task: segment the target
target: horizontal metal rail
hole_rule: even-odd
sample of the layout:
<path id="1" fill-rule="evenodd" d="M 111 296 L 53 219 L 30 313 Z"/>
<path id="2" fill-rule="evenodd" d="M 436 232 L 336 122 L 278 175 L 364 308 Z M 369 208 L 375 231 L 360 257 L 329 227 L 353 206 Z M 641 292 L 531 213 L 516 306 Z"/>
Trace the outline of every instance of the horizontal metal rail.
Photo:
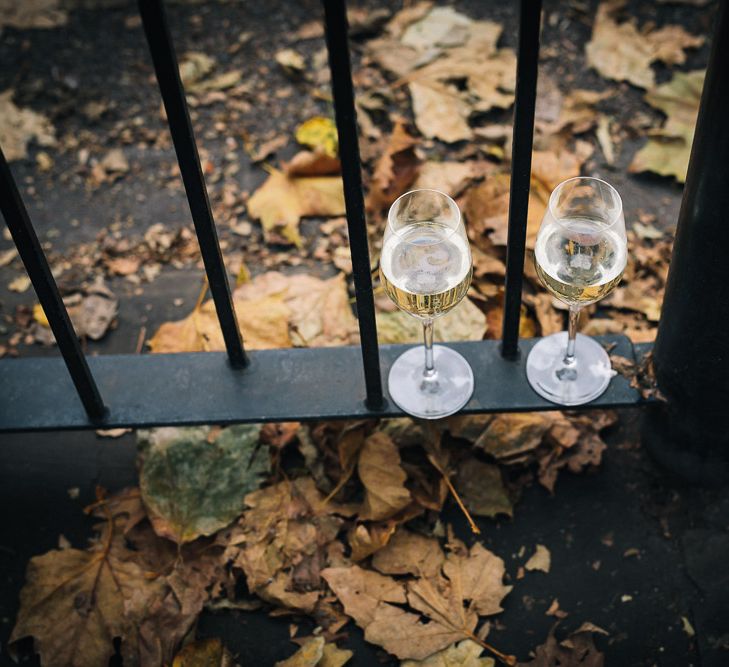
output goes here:
<path id="1" fill-rule="evenodd" d="M 104 428 L 284 421 L 389 417 L 404 416 L 391 400 L 382 411 L 368 410 L 360 377 L 351 371 L 361 363 L 359 347 L 344 347 L 254 351 L 249 353 L 250 363 L 243 374 L 230 368 L 223 353 L 206 353 L 98 356 L 88 361 L 110 405 Z M 0 430 L 11 431 L 99 428 L 84 415 L 59 358 L 2 359 L 2 393 L 0 397 Z M 523 360 L 536 339 L 524 339 L 522 360 L 514 362 L 501 357 L 499 341 L 449 343 L 469 361 L 476 377 L 475 393 L 463 413 L 539 411 L 561 409 L 537 396 L 527 384 Z M 623 376 L 616 376 L 603 396 L 581 409 L 639 406 L 644 402 Z M 628 358 L 642 357 L 652 346 L 631 344 L 625 336 L 606 336 L 597 339 L 615 345 L 614 352 Z M 385 375 L 394 361 L 408 346 L 381 346 L 381 370 Z"/>

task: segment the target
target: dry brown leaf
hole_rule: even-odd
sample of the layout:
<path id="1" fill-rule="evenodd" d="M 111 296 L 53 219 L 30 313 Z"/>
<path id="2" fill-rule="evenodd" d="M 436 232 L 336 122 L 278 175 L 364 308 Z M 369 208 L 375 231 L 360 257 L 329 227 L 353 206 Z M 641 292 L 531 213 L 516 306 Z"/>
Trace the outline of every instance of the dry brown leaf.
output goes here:
<path id="1" fill-rule="evenodd" d="M 557 624 L 552 627 L 545 643 L 535 648 L 535 659 L 525 663 L 518 663 L 517 667 L 572 667 L 604 667 L 605 663 L 604 654 L 597 650 L 592 637 L 593 633 L 606 634 L 605 631 L 591 624 L 585 624 L 566 639 L 559 643 L 554 634 Z"/>
<path id="2" fill-rule="evenodd" d="M 13 88 L 0 93 L 0 117 L 3 121 L 0 125 L 0 142 L 5 158 L 9 162 L 27 157 L 27 148 L 30 141 L 34 140 L 41 146 L 51 147 L 56 145 L 55 128 L 47 117 L 28 108 L 22 108 L 15 105 L 12 100 L 14 93 Z M 0 8 L 0 25 L 2 25 L 2 8 Z"/>
<path id="3" fill-rule="evenodd" d="M 470 108 L 455 88 L 429 82 L 410 82 L 409 87 L 416 126 L 423 136 L 430 138 L 436 138 L 448 143 L 471 139 L 473 134 L 467 122 L 470 112 Z"/>
<path id="4" fill-rule="evenodd" d="M 535 294 L 524 294 L 524 301 L 533 308 L 537 321 L 539 324 L 541 336 L 547 336 L 564 330 L 564 315 L 554 307 L 553 302 L 554 297 L 544 292 Z"/>
<path id="5" fill-rule="evenodd" d="M 666 26 L 660 29 L 646 32 L 639 31 L 633 20 L 617 23 L 613 15 L 624 7 L 626 0 L 606 0 L 599 5 L 593 28 L 592 38 L 585 48 L 588 65 L 594 68 L 604 77 L 618 81 L 627 81 L 639 87 L 649 89 L 654 86 L 655 78 L 651 63 L 661 59 L 666 65 L 681 64 L 685 61 L 684 49 L 697 47 L 703 45 L 704 37 L 691 35 L 679 26 Z"/>
<path id="6" fill-rule="evenodd" d="M 426 537 L 401 527 L 394 535 L 386 546 L 373 555 L 372 565 L 375 569 L 384 574 L 395 575 L 410 574 L 422 577 L 436 577 L 444 561 L 445 557 L 437 539 Z"/>
<path id="7" fill-rule="evenodd" d="M 315 667 L 320 664 L 324 652 L 325 638 L 320 636 L 312 638 L 302 645 L 300 649 L 287 659 L 275 663 L 275 667 Z"/>
<path id="8" fill-rule="evenodd" d="M 120 637 L 129 642 L 135 634 L 134 622 L 126 615 L 125 604 L 134 597 L 148 599 L 159 595 L 161 583 L 146 577 L 143 569 L 122 551 L 105 549 L 93 551 L 82 551 L 70 548 L 31 558 L 26 575 L 26 584 L 21 592 L 18 619 L 9 640 L 10 644 L 28 636 L 33 637 L 35 650 L 49 667 L 79 664 L 107 664 L 114 653 L 113 638 Z"/>
<path id="9" fill-rule="evenodd" d="M 470 299 L 466 298 L 444 317 L 439 319 L 434 328 L 434 338 L 436 342 L 467 340 L 482 340 L 487 330 L 486 317 Z M 376 317 L 379 343 L 409 343 L 422 341 L 423 332 L 422 325 L 419 321 L 403 311 L 397 310 L 391 312 L 377 312 Z"/>
<path id="10" fill-rule="evenodd" d="M 345 210 L 342 181 L 340 177 L 329 176 L 309 177 L 289 177 L 285 173 L 271 168 L 269 177 L 248 201 L 248 212 L 253 218 L 260 219 L 266 237 L 271 238 L 274 234 L 282 236 L 285 240 L 298 246 L 303 245 L 298 227 L 301 217 L 331 217 L 344 215 Z"/>
<path id="11" fill-rule="evenodd" d="M 341 171 L 341 165 L 339 159 L 331 156 L 323 152 L 309 151 L 299 151 L 284 167 L 284 172 L 288 177 L 301 176 L 321 176 L 339 174 Z"/>
<path id="12" fill-rule="evenodd" d="M 418 175 L 413 185 L 413 189 L 434 189 L 442 191 L 452 197 L 458 197 L 474 179 L 485 174 L 493 168 L 490 163 L 470 161 L 461 162 L 449 161 L 438 162 L 428 161 L 421 165 Z"/>
<path id="13" fill-rule="evenodd" d="M 506 460 L 533 450 L 540 445 L 542 439 L 555 420 L 559 418 L 560 412 L 544 412 L 542 413 L 513 413 L 496 415 L 488 424 L 486 428 L 474 443 L 474 447 L 479 447 L 498 460 Z"/>
<path id="14" fill-rule="evenodd" d="M 201 639 L 186 645 L 175 657 L 172 663 L 172 667 L 235 667 L 236 664 L 232 656 L 219 639 Z"/>
<path id="15" fill-rule="evenodd" d="M 348 537 L 351 553 L 350 557 L 353 562 L 357 563 L 377 552 L 386 546 L 397 528 L 398 522 L 394 520 L 389 521 L 360 524 L 355 525 L 350 531 Z"/>
<path id="16" fill-rule="evenodd" d="M 66 25 L 68 18 L 67 12 L 62 7 L 60 0 L 24 0 L 20 3 L 16 0 L 0 0 L 0 30 L 4 26 L 20 29 L 46 29 Z"/>
<path id="17" fill-rule="evenodd" d="M 406 191 L 416 178 L 420 161 L 415 154 L 415 147 L 418 141 L 408 133 L 403 122 L 397 119 L 386 146 L 373 171 L 367 198 L 367 206 L 369 210 L 377 211 L 392 204 L 397 198 Z"/>
<path id="18" fill-rule="evenodd" d="M 513 516 L 513 509 L 511 500 L 505 488 L 500 470 L 498 466 L 473 459 L 464 459 L 459 466 L 454 485 L 460 496 L 470 513 L 474 515 L 494 518 L 501 515 Z"/>
<path id="19" fill-rule="evenodd" d="M 667 121 L 661 129 L 652 131 L 646 144 L 635 155 L 628 169 L 631 173 L 650 171 L 666 176 L 674 176 L 680 183 L 685 181 L 703 84 L 706 71 L 695 71 L 687 73 L 676 72 L 671 80 L 648 92 L 645 96 L 647 102 L 667 115 Z"/>
<path id="20" fill-rule="evenodd" d="M 535 552 L 524 565 L 525 569 L 531 571 L 537 570 L 542 572 L 549 573 L 551 566 L 551 555 L 548 549 L 543 544 L 537 544 L 536 547 Z"/>
<path id="21" fill-rule="evenodd" d="M 269 349 L 296 346 L 326 346 L 352 343 L 356 341 L 357 324 L 351 310 L 343 273 L 324 281 L 306 274 L 286 275 L 276 272 L 267 272 L 238 287 L 233 296 L 237 313 L 241 314 L 239 323 L 246 346 L 250 349 Z M 182 321 L 164 323 L 147 343 L 153 352 L 161 353 L 205 351 L 221 351 L 225 348 L 213 301 L 209 299 Z"/>
<path id="22" fill-rule="evenodd" d="M 358 514 L 361 520 L 379 520 L 388 519 L 411 503 L 411 495 L 404 485 L 407 476 L 401 466 L 400 456 L 396 444 L 383 432 L 376 432 L 364 440 L 358 462 L 358 475 L 365 489 L 365 498 Z"/>
<path id="23" fill-rule="evenodd" d="M 574 89 L 564 96 L 557 86 L 550 78 L 543 82 L 540 76 L 540 85 L 548 87 L 547 96 L 542 91 L 542 101 L 540 105 L 538 96 L 536 129 L 546 135 L 556 134 L 568 130 L 572 135 L 583 133 L 594 127 L 597 121 L 597 104 L 611 95 L 611 91 L 597 91 L 582 89 Z"/>
<path id="24" fill-rule="evenodd" d="M 484 649 L 475 641 L 468 639 L 462 641 L 434 654 L 422 661 L 404 660 L 399 667 L 495 667 L 495 662 L 493 658 L 485 657 L 480 657 Z"/>
<path id="25" fill-rule="evenodd" d="M 470 188 L 466 195 L 465 204 L 465 214 L 470 227 L 475 231 L 485 233 L 490 231 L 489 238 L 494 245 L 505 246 L 507 242 L 510 177 L 507 173 L 497 173 L 487 177 L 480 185 Z M 581 162 L 577 155 L 565 150 L 557 152 L 549 151 L 534 151 L 532 161 L 532 172 L 527 221 L 527 247 L 533 247 L 552 190 L 563 180 L 579 175 Z"/>

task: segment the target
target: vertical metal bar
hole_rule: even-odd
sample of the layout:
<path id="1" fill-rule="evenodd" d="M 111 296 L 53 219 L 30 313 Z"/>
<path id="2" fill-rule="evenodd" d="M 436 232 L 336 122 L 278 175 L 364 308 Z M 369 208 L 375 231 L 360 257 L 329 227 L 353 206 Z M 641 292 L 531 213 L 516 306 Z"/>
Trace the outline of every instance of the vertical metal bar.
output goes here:
<path id="1" fill-rule="evenodd" d="M 58 345 L 79 396 L 89 418 L 94 421 L 101 420 L 107 411 L 88 365 L 44 254 L 3 153 L 0 148 L 0 208 L 20 256 L 24 264 Z"/>
<path id="2" fill-rule="evenodd" d="M 243 368 L 247 362 L 240 333 L 210 205 L 173 45 L 164 7 L 162 0 L 139 0 L 138 5 L 167 116 L 168 122 L 198 239 L 209 284 L 231 365 L 235 368 Z"/>
<path id="3" fill-rule="evenodd" d="M 367 397 L 366 404 L 372 410 L 382 409 L 383 399 L 373 293 L 364 206 L 358 138 L 348 39 L 348 27 L 345 0 L 323 0 L 325 15 L 325 28 L 339 145 L 355 291 Z"/>
<path id="4" fill-rule="evenodd" d="M 659 388 L 668 400 L 664 406 L 651 410 L 645 423 L 644 441 L 656 458 L 681 475 L 698 480 L 729 479 L 729 327 L 729 300 L 726 293 L 729 280 L 729 226 L 726 219 L 729 205 L 729 72 L 725 56 L 729 50 L 729 0 L 722 0 L 714 22 L 715 32 L 705 79 L 673 248 L 673 252 L 654 352 L 655 373 Z"/>
<path id="5" fill-rule="evenodd" d="M 536 94 L 539 50 L 541 0 L 521 0 L 520 5 L 518 56 L 517 64 L 510 191 L 504 308 L 501 351 L 504 358 L 513 359 L 519 357 L 518 342 L 527 223 Z"/>

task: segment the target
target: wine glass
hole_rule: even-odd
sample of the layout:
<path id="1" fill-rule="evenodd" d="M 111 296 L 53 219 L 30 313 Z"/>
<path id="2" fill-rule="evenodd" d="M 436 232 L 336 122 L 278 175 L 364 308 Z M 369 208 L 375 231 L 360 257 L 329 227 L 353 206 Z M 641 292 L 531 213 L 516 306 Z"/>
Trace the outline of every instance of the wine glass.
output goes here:
<path id="1" fill-rule="evenodd" d="M 390 369 L 388 384 L 390 397 L 404 411 L 414 416 L 429 419 L 443 418 L 460 410 L 470 400 L 474 385 L 473 373 L 467 361 L 452 349 L 439 345 L 433 346 L 433 321 L 453 308 L 466 296 L 472 278 L 472 257 L 458 206 L 448 195 L 433 189 L 421 189 L 405 193 L 394 202 L 389 211 L 380 262 L 381 281 L 388 296 L 401 309 L 423 323 L 425 349 L 413 348 L 399 356 Z"/>
<path id="2" fill-rule="evenodd" d="M 614 373 L 606 350 L 591 338 L 576 332 L 580 309 L 607 296 L 619 283 L 627 262 L 627 242 L 621 198 L 615 188 L 600 179 L 588 177 L 575 177 L 562 182 L 552 193 L 536 240 L 534 252 L 536 271 L 547 290 L 569 307 L 569 330 L 542 338 L 531 350 L 526 363 L 527 377 L 533 389 L 547 400 L 567 406 L 584 404 L 600 396 L 606 389 Z"/>

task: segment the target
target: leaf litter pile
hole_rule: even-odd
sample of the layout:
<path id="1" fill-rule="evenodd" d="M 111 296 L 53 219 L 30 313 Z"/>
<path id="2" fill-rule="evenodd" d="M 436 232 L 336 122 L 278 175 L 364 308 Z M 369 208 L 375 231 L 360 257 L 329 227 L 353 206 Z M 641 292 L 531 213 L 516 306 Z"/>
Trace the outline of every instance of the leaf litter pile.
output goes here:
<path id="1" fill-rule="evenodd" d="M 435 425 L 399 420 L 150 430 L 137 433 L 139 486 L 111 495 L 99 488 L 97 501 L 85 510 L 98 523 L 87 548 L 62 547 L 31 559 L 12 642 L 31 637 L 44 665 L 105 664 L 118 649 L 126 665 L 234 665 L 235 659 L 218 640 L 195 640 L 195 623 L 203 610 L 255 610 L 291 617 L 296 652 L 279 666 L 343 666 L 353 655 L 341 646 L 352 624 L 404 666 L 604 665 L 593 638 L 606 632 L 587 621 L 567 638 L 555 626 L 543 644 L 518 657 L 503 653 L 489 633 L 526 571 L 550 572 L 551 553 L 541 544 L 514 571 L 481 543 L 474 518 L 514 518 L 523 486 L 536 482 L 553 494 L 560 473 L 579 473 L 598 467 L 606 446 L 600 434 L 617 420 L 610 412 L 575 414 L 556 412 L 451 418 Z M 516 53 L 502 44 L 502 25 L 421 1 L 395 13 L 351 9 L 350 22 L 358 55 L 354 76 L 374 277 L 387 207 L 410 188 L 438 188 L 455 197 L 465 217 L 474 257 L 474 281 L 468 296 L 435 330 L 443 341 L 494 339 L 500 336 Z M 201 155 L 228 266 L 236 277 L 234 299 L 247 347 L 257 349 L 353 344 L 358 341 L 336 131 L 331 116 L 315 115 L 301 121 L 293 137 L 241 133 L 243 150 L 266 178 L 252 193 L 237 184 L 234 139 L 224 165 L 202 146 Z M 656 84 L 653 63 L 679 67 L 704 40 L 679 26 L 642 25 L 626 14 L 624 0 L 609 0 L 599 5 L 584 52 L 586 63 L 604 79 L 600 90 L 565 87 L 545 73 L 540 76 L 527 231 L 529 256 L 551 190 L 565 178 L 615 167 L 627 140 L 647 136 L 646 142 L 625 162 L 632 173 L 649 171 L 684 182 L 704 71 L 673 71 L 667 82 Z M 49 256 L 79 336 L 97 341 L 117 326 L 118 299 L 106 283 L 123 281 L 138 294 L 164 270 L 200 265 L 193 231 L 153 224 L 140 239 L 125 238 L 118 220 L 94 240 Z M 630 257 L 622 283 L 606 300 L 592 307 L 581 328 L 587 334 L 624 333 L 637 343 L 654 340 L 670 258 L 672 234 L 649 213 L 639 212 L 630 222 Z M 116 148 L 93 155 L 56 131 L 48 117 L 17 104 L 10 89 L 0 92 L 0 140 L 10 160 L 26 159 L 33 144 L 38 171 L 53 169 L 52 150 L 78 152 L 78 172 L 89 192 L 121 182 L 137 169 L 126 150 Z M 207 54 L 191 50 L 181 57 L 181 73 L 192 109 L 223 106 L 243 112 L 257 102 L 241 70 L 222 68 Z M 145 343 L 151 353 L 224 350 L 215 310 L 204 285 L 195 306 L 184 318 L 162 324 Z M 303 81 L 319 99 L 330 100 L 323 49 L 306 58 L 303 47 L 323 36 L 319 21 L 301 25 L 291 47 L 277 51 L 272 61 L 294 85 Z M 565 328 L 565 309 L 542 290 L 528 256 L 520 335 L 547 335 Z M 17 307 L 13 320 L 17 328 L 0 352 L 17 356 L 19 343 L 53 344 L 45 314 L 38 304 Z M 420 335 L 418 322 L 397 310 L 377 287 L 377 320 L 380 343 L 415 342 Z M 46 27 L 64 24 L 67 15 L 50 1 L 35 13 L 0 9 L 0 25 Z M 645 90 L 645 109 L 626 125 L 608 111 L 620 81 Z M 116 132 L 124 144 L 164 146 L 170 140 L 140 124 Z M 446 502 L 461 511 L 472 530 L 460 540 L 440 516 Z M 614 363 L 647 395 L 654 391 L 647 372 L 618 357 Z M 91 102 L 82 111 L 91 122 L 109 112 L 103 102 Z M 19 271 L 8 289 L 23 295 L 31 285 Z M 315 633 L 299 637 L 296 619 L 313 618 Z M 15 252 L 0 252 L 0 267 L 21 268 Z M 179 174 L 173 166 L 164 186 L 179 191 Z M 320 221 L 314 237 L 301 222 L 308 218 Z M 294 143 L 299 146 L 289 159 L 274 159 Z M 329 273 L 304 272 L 314 264 L 331 266 Z M 147 338 L 141 329 L 138 352 Z"/>

